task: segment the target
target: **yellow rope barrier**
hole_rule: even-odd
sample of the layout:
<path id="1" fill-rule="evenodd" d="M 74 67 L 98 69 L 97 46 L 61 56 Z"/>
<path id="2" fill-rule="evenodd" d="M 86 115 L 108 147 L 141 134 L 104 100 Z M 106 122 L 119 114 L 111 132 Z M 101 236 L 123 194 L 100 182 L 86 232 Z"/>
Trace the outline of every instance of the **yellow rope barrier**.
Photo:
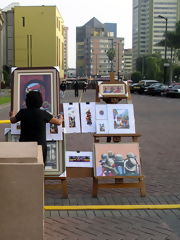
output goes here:
<path id="1" fill-rule="evenodd" d="M 6 124 L 10 123 L 10 120 L 0 120 L 0 124 Z"/>
<path id="2" fill-rule="evenodd" d="M 159 205 L 90 205 L 66 206 L 44 206 L 44 210 L 125 210 L 150 209 L 176 209 L 180 208 L 180 204 L 163 204 Z"/>

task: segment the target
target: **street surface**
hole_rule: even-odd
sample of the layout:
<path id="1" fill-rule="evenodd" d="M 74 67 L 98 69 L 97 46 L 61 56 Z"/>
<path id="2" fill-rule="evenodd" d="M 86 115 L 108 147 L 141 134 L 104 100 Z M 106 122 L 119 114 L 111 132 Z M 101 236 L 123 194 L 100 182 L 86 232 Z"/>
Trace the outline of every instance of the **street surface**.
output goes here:
<path id="1" fill-rule="evenodd" d="M 141 198 L 137 189 L 107 189 L 99 190 L 97 199 L 91 198 L 92 184 L 92 179 L 87 178 L 83 179 L 68 179 L 68 185 L 69 199 L 61 199 L 63 194 L 50 190 L 46 190 L 45 195 L 45 205 L 60 205 L 117 204 L 163 204 L 180 203 L 180 149 L 179 145 L 180 139 L 179 129 L 180 117 L 180 99 L 161 97 L 155 97 L 135 94 L 132 96 L 135 112 L 136 128 L 136 132 L 141 134 L 140 141 L 140 150 L 145 178 L 147 197 Z M 146 239 L 157 240 L 176 240 L 180 239 L 180 210 L 123 210 L 119 211 L 115 210 L 93 211 L 47 211 L 45 221 L 45 240 L 68 239 L 72 240 L 77 239 L 84 240 L 89 239 L 136 240 Z M 67 150 L 79 150 L 83 151 L 93 150 L 93 139 L 92 134 L 69 134 L 66 139 L 67 143 Z M 81 102 L 95 101 L 95 90 L 88 90 L 84 93 L 80 92 L 79 98 L 74 98 L 74 91 L 67 90 L 63 102 L 83 101 Z M 0 120 L 4 120 L 8 119 L 9 106 L 1 107 L 0 108 Z M 0 141 L 4 140 L 3 131 L 4 125 L 1 124 Z"/>

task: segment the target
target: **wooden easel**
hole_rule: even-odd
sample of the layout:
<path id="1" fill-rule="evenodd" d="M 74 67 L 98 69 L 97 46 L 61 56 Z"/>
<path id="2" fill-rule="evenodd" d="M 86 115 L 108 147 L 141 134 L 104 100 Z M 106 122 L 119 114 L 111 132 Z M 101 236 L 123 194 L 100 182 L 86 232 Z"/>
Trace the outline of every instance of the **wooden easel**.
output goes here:
<path id="1" fill-rule="evenodd" d="M 63 198 L 68 198 L 68 194 L 67 181 L 66 177 L 52 176 L 45 176 L 45 180 L 56 180 L 61 182 L 58 184 L 59 183 L 55 184 L 45 184 L 45 188 L 49 190 L 58 190 L 59 192 L 59 189 L 62 189 Z"/>
<path id="2" fill-rule="evenodd" d="M 144 197 L 146 194 L 145 188 L 144 177 L 143 175 L 139 176 L 103 176 L 93 177 L 93 188 L 92 195 L 93 197 L 97 197 L 98 191 L 98 189 L 103 188 L 139 188 L 141 197 Z M 94 142 L 97 143 L 103 138 L 101 137 L 111 137 L 111 138 L 115 137 L 119 137 L 119 141 L 121 141 L 122 138 L 129 137 L 132 139 L 132 142 L 138 142 L 138 138 L 142 135 L 138 134 L 94 134 Z M 113 179 L 115 180 L 114 183 L 99 183 L 98 181 L 102 179 Z M 111 72 L 110 75 L 110 80 L 109 84 L 118 83 L 114 78 L 114 72 Z M 128 96 L 126 99 L 127 103 L 132 103 L 132 100 L 130 92 L 128 85 L 127 87 Z M 98 87 L 96 90 L 96 101 L 99 102 L 100 102 L 100 100 L 98 94 Z M 126 182 L 124 181 L 128 179 L 134 180 L 137 182 Z M 141 167 L 142 169 L 142 163 L 140 158 Z"/>

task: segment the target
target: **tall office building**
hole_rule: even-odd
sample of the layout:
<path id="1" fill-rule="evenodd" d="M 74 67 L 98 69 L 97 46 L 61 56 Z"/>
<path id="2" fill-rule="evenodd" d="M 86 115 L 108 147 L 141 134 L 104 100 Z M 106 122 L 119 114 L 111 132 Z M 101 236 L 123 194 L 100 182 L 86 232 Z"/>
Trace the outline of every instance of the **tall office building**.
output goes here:
<path id="1" fill-rule="evenodd" d="M 124 71 L 123 69 L 124 73 L 124 76 L 126 80 L 131 79 L 132 69 L 132 49 L 124 49 Z"/>
<path id="2" fill-rule="evenodd" d="M 113 63 L 113 69 L 117 74 L 122 72 L 123 68 L 124 41 L 124 38 L 117 38 L 117 25 L 114 23 L 106 23 L 102 24 L 100 21 L 95 18 L 93 18 L 84 25 L 80 27 L 76 27 L 76 64 L 77 76 L 93 76 L 98 75 L 105 76 L 109 75 L 109 72 L 111 68 L 110 63 L 107 56 L 107 52 L 109 48 L 114 48 L 116 54 Z"/>
<path id="3" fill-rule="evenodd" d="M 156 53 L 160 53 L 164 58 L 165 54 L 165 48 L 157 45 L 157 43 L 164 39 L 164 34 L 166 30 L 166 22 L 165 18 L 167 18 L 167 31 L 174 31 L 176 22 L 180 20 L 180 0 L 133 0 L 133 69 L 135 70 L 136 59 L 140 56 Z M 170 51 L 167 51 L 167 58 L 170 58 Z"/>
<path id="4" fill-rule="evenodd" d="M 2 12 L 0 9 L 0 90 L 1 88 L 1 82 L 3 78 L 2 72 L 3 62 L 2 46 L 2 32 L 4 21 L 3 14 L 2 16 Z"/>

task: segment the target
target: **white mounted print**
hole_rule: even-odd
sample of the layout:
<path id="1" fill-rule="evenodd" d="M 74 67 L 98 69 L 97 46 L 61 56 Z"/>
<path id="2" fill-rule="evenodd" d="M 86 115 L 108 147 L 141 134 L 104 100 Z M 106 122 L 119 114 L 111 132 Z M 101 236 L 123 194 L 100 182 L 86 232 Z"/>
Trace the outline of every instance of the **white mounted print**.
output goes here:
<path id="1" fill-rule="evenodd" d="M 63 140 L 62 133 L 62 125 L 57 125 L 49 123 L 47 123 L 46 126 L 46 140 L 48 141 L 55 140 L 53 141 L 58 140 Z"/>
<path id="2" fill-rule="evenodd" d="M 88 103 L 83 102 L 85 103 L 80 103 L 81 115 L 81 120 L 82 132 L 94 132 L 96 131 L 95 116 L 95 102 L 86 102 Z"/>
<path id="3" fill-rule="evenodd" d="M 18 123 L 11 124 L 11 134 L 18 134 L 19 135 L 21 131 L 21 126 L 20 122 L 16 122 Z"/>
<path id="4" fill-rule="evenodd" d="M 99 119 L 106 120 L 108 118 L 107 113 L 107 104 L 96 104 L 96 119 L 99 120 Z"/>
<path id="5" fill-rule="evenodd" d="M 134 111 L 133 104 L 109 104 L 107 105 L 108 109 L 108 117 L 109 129 L 109 133 L 116 134 L 122 134 L 135 133 L 135 126 Z"/>
<path id="6" fill-rule="evenodd" d="M 65 157 L 65 161 L 66 167 L 91 167 L 92 169 L 93 165 L 93 158 L 92 160 L 93 153 L 91 152 L 81 152 L 77 151 L 79 152 L 73 151 L 66 151 Z"/>
<path id="7" fill-rule="evenodd" d="M 63 103 L 64 115 L 65 131 L 67 133 L 79 133 L 81 132 L 80 127 L 80 122 L 79 107 L 79 103 Z"/>
<path id="8" fill-rule="evenodd" d="M 99 134 L 108 134 L 109 133 L 108 120 L 96 120 L 96 133 Z"/>

